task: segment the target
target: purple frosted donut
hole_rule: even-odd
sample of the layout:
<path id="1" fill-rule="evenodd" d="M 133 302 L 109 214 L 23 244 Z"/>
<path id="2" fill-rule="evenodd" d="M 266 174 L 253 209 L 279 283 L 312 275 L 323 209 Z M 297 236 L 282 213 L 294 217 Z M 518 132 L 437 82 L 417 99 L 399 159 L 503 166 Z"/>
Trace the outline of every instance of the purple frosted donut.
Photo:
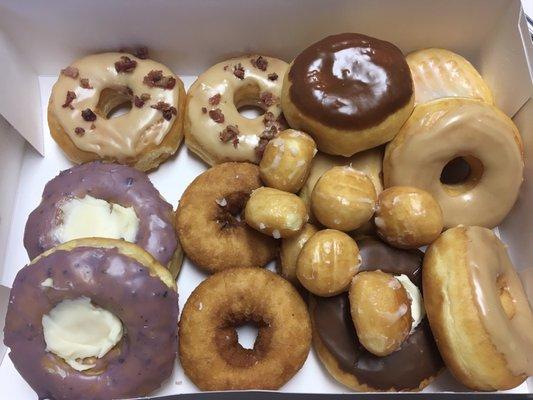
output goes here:
<path id="1" fill-rule="evenodd" d="M 117 239 L 121 238 L 136 244 L 151 254 L 157 261 L 170 270 L 173 276 L 177 276 L 183 257 L 173 224 L 173 207 L 163 199 L 146 174 L 128 166 L 97 161 L 76 166 L 62 172 L 46 184 L 40 205 L 30 214 L 25 227 L 24 245 L 31 260 L 42 252 L 68 240 L 88 236 L 108 237 Z M 83 211 L 77 210 L 76 217 L 66 218 L 65 209 L 73 210 L 73 204 L 77 205 L 90 200 L 88 207 L 97 208 L 103 204 L 109 206 L 109 223 L 118 215 L 137 216 L 129 227 L 130 238 L 124 237 L 117 227 L 117 232 L 96 234 L 91 228 L 94 221 L 90 220 L 83 225 L 84 231 L 91 234 L 79 235 L 64 239 L 58 233 L 66 222 L 76 218 L 88 218 Z M 71 236 L 73 228 L 69 227 Z M 133 230 L 132 224 L 138 228 Z"/>
<path id="2" fill-rule="evenodd" d="M 178 297 L 171 274 L 145 252 L 132 244 L 117 240 L 97 238 L 87 238 L 68 242 L 48 251 L 20 270 L 16 277 L 11 291 L 4 332 L 4 342 L 11 350 L 9 355 L 18 371 L 41 398 L 60 399 L 106 399 L 144 396 L 159 387 L 163 381 L 172 374 L 177 350 Z M 73 368 L 60 357 L 46 349 L 48 343 L 45 339 L 42 318 L 61 302 L 84 297 L 89 298 L 92 304 L 112 313 L 122 322 L 123 332 L 119 342 L 102 357 L 96 359 L 94 367 L 85 371 L 79 371 Z"/>

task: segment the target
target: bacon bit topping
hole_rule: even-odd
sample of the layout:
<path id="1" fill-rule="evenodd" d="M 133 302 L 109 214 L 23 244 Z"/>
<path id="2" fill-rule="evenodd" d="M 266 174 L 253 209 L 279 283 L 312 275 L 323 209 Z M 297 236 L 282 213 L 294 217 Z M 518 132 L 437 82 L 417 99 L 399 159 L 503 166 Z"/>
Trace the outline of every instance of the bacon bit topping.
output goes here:
<path id="1" fill-rule="evenodd" d="M 274 72 L 274 73 L 267 74 L 269 75 L 267 76 L 270 81 L 276 81 L 278 78 L 278 74 Z"/>
<path id="2" fill-rule="evenodd" d="M 93 89 L 93 87 L 91 86 L 88 78 L 81 78 L 80 81 L 80 86 L 85 89 Z"/>
<path id="3" fill-rule="evenodd" d="M 219 104 L 220 102 L 221 97 L 220 93 L 218 93 L 208 99 L 208 102 L 209 104 L 214 106 Z"/>
<path id="4" fill-rule="evenodd" d="M 134 70 L 137 65 L 137 62 L 126 56 L 121 56 L 119 61 L 115 62 L 115 68 L 118 74 L 119 73 L 123 72 L 127 73 L 131 73 Z"/>
<path id="5" fill-rule="evenodd" d="M 277 98 L 270 92 L 262 92 L 260 96 L 260 102 L 266 106 L 267 107 L 269 107 L 273 105 L 277 102 Z"/>
<path id="6" fill-rule="evenodd" d="M 176 108 L 165 102 L 161 101 L 159 101 L 156 105 L 152 105 L 151 108 L 161 111 L 163 115 L 163 118 L 167 121 L 171 119 L 173 115 L 177 115 L 177 111 Z"/>
<path id="7" fill-rule="evenodd" d="M 237 126 L 232 125 L 228 125 L 223 131 L 219 133 L 219 139 L 224 143 L 230 142 L 231 141 L 235 149 L 236 148 L 237 148 L 239 142 L 238 133 L 239 135 L 239 130 Z"/>
<path id="8" fill-rule="evenodd" d="M 135 94 L 133 101 L 134 105 L 138 108 L 142 108 L 143 107 L 145 103 L 142 99 L 142 98 L 136 95 Z"/>
<path id="9" fill-rule="evenodd" d="M 83 110 L 81 114 L 82 114 L 82 118 L 86 121 L 95 121 L 97 117 L 96 115 L 91 109 L 87 108 Z"/>
<path id="10" fill-rule="evenodd" d="M 217 109 L 211 110 L 209 111 L 209 115 L 212 120 L 217 123 L 224 123 L 225 119 L 225 118 L 222 112 L 218 107 Z"/>
<path id="11" fill-rule="evenodd" d="M 140 59 L 144 59 L 143 60 L 148 58 L 148 48 L 145 46 L 141 46 L 134 51 L 134 56 L 135 56 Z"/>
<path id="12" fill-rule="evenodd" d="M 273 125 L 268 128 L 264 130 L 262 134 L 260 136 L 259 142 L 255 149 L 256 154 L 259 160 L 260 159 L 261 159 L 265 150 L 266 146 L 270 140 L 277 136 L 278 132 L 278 130 L 277 126 Z"/>
<path id="13" fill-rule="evenodd" d="M 266 71 L 268 64 L 268 60 L 265 58 L 261 56 L 259 56 L 257 57 L 259 58 L 250 60 L 253 66 L 263 71 Z"/>
<path id="14" fill-rule="evenodd" d="M 206 114 L 207 112 L 207 108 L 206 107 L 202 107 L 201 110 L 203 114 Z"/>
<path id="15" fill-rule="evenodd" d="M 164 76 L 162 70 L 151 70 L 143 79 L 143 83 L 150 87 L 157 87 L 165 89 L 173 89 L 176 83 L 176 79 L 171 76 Z"/>
<path id="16" fill-rule="evenodd" d="M 75 130 L 75 134 L 79 136 L 83 136 L 85 132 L 85 129 L 81 127 L 76 127 Z"/>
<path id="17" fill-rule="evenodd" d="M 150 94 L 146 93 L 142 93 L 140 97 L 142 101 L 146 102 L 146 101 L 150 100 L 151 96 Z"/>
<path id="18" fill-rule="evenodd" d="M 234 76 L 241 80 L 243 80 L 245 75 L 245 71 L 240 62 L 238 64 L 234 66 L 234 70 L 233 72 Z"/>
<path id="19" fill-rule="evenodd" d="M 75 79 L 79 76 L 79 72 L 78 68 L 70 66 L 69 66 L 66 68 L 61 70 L 61 74 L 62 74 L 68 77 Z"/>
<path id="20" fill-rule="evenodd" d="M 227 65 L 226 64 L 223 68 L 224 71 L 228 71 L 227 70 L 229 66 Z"/>
<path id="21" fill-rule="evenodd" d="M 72 101 L 76 98 L 76 94 L 72 91 L 67 91 L 65 102 L 62 106 L 63 108 L 67 108 L 68 107 L 71 109 L 73 109 L 72 104 L 71 106 Z"/>

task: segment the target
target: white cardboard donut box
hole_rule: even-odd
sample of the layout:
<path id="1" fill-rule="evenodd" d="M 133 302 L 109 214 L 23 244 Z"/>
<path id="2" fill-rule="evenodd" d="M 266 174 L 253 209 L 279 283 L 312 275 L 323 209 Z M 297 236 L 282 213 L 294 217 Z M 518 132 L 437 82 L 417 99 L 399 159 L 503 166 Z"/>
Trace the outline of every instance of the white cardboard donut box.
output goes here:
<path id="1" fill-rule="evenodd" d="M 494 92 L 497 105 L 514 120 L 521 133 L 525 148 L 525 178 L 517 203 L 498 229 L 533 304 L 533 214 L 533 48 L 520 0 L 432 0 L 373 0 L 273 0 L 269 1 L 249 0 L 150 0 L 62 0 L 44 1 L 0 0 L 0 333 L 1 339 L 9 291 L 17 271 L 29 261 L 22 240 L 27 216 L 38 205 L 45 182 L 72 165 L 50 137 L 46 119 L 46 108 L 51 89 L 59 71 L 79 57 L 96 52 L 145 45 L 150 49 L 150 57 L 167 65 L 189 86 L 197 75 L 212 65 L 231 56 L 253 52 L 274 56 L 289 61 L 309 44 L 330 34 L 342 32 L 360 32 L 393 42 L 406 54 L 412 50 L 429 47 L 442 47 L 462 54 L 477 67 Z M 175 208 L 184 189 L 206 167 L 182 145 L 177 155 L 148 176 L 162 194 Z M 312 350 L 305 365 L 280 391 L 286 393 L 338 394 L 351 392 L 331 378 Z M 36 398 L 35 394 L 14 368 L 0 339 L 0 399 L 21 399 Z M 190 382 L 177 361 L 173 375 L 153 396 L 198 393 L 198 389 Z M 206 275 L 185 260 L 178 282 L 181 309 L 190 293 Z M 445 371 L 423 392 L 432 393 L 469 391 Z M 532 379 L 507 393 L 533 393 Z"/>

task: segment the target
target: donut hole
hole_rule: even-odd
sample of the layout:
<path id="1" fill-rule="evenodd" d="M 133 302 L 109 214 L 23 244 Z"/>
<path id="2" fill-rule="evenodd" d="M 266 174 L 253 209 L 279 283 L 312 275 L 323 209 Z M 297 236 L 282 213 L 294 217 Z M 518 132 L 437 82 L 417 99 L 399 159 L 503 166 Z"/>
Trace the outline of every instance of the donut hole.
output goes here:
<path id="1" fill-rule="evenodd" d="M 450 195 L 454 196 L 462 194 L 474 188 L 482 177 L 484 168 L 482 162 L 474 156 L 466 155 L 454 157 L 446 164 L 441 171 L 440 180 L 444 188 Z"/>
<path id="2" fill-rule="evenodd" d="M 99 99 L 95 109 L 96 113 L 103 118 L 110 119 L 118 117 L 127 114 L 132 108 L 132 98 L 131 89 L 122 85 L 121 87 L 112 87 L 106 88 L 101 91 Z"/>
<path id="3" fill-rule="evenodd" d="M 499 299 L 502 307 L 505 313 L 509 319 L 513 318 L 516 312 L 516 309 L 513 297 L 511 296 L 508 285 L 503 275 L 499 275 L 496 283 L 498 288 L 499 294 Z"/>
<path id="4" fill-rule="evenodd" d="M 260 98 L 260 87 L 255 83 L 248 83 L 240 87 L 235 91 L 233 101 L 236 108 L 243 118 L 254 119 L 260 117 L 265 113 L 266 109 Z"/>
<path id="5" fill-rule="evenodd" d="M 244 224 L 243 213 L 250 194 L 248 192 L 237 191 L 226 195 L 216 200 L 217 208 L 215 219 L 222 229 L 238 227 Z"/>

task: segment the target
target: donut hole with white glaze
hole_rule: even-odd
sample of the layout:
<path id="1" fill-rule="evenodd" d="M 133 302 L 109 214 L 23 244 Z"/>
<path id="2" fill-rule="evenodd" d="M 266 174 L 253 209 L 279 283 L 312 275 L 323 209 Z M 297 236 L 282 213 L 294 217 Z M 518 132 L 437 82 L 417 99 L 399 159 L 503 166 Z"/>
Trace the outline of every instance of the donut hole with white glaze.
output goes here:
<path id="1" fill-rule="evenodd" d="M 440 177 L 440 181 L 446 191 L 452 196 L 460 195 L 474 188 L 481 179 L 483 175 L 484 169 L 483 163 L 476 157 L 469 155 L 455 157 L 446 163 L 443 168 Z"/>
<path id="2" fill-rule="evenodd" d="M 133 93 L 129 87 L 125 86 L 118 86 L 114 87 L 109 87 L 102 90 L 95 109 L 96 114 L 106 119 L 112 119 L 127 114 L 132 108 Z"/>

